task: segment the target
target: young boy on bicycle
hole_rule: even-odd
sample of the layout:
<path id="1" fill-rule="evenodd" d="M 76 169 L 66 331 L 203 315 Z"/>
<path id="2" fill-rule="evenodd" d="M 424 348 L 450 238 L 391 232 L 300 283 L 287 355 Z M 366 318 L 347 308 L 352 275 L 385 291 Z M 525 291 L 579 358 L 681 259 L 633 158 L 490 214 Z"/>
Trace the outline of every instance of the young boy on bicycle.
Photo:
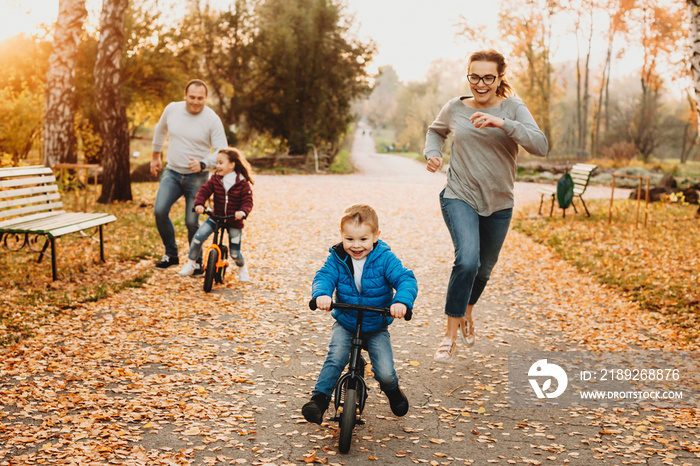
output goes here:
<path id="1" fill-rule="evenodd" d="M 390 307 L 392 319 L 370 312 L 364 312 L 362 326 L 375 378 L 388 398 L 392 412 L 397 416 L 405 416 L 409 407 L 408 400 L 400 388 L 394 366 L 393 355 L 388 326 L 396 318 L 402 318 L 412 306 L 417 295 L 417 282 L 413 272 L 405 268 L 386 243 L 378 239 L 380 233 L 377 214 L 372 207 L 365 205 L 355 205 L 347 208 L 340 223 L 342 241 L 330 248 L 330 254 L 322 268 L 316 273 L 312 288 L 312 295 L 319 309 L 330 311 L 334 291 L 338 302 L 377 307 Z M 309 402 L 302 407 L 302 413 L 307 421 L 321 425 L 336 383 L 349 360 L 351 341 L 356 325 L 356 311 L 334 310 L 331 315 L 335 318 L 328 353 Z"/>

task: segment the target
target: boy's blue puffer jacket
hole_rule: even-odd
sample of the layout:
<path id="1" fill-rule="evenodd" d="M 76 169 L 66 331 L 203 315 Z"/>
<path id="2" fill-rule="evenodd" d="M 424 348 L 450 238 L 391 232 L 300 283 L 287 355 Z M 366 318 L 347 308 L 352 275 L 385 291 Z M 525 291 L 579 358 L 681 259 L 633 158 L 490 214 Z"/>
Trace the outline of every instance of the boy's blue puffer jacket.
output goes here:
<path id="1" fill-rule="evenodd" d="M 417 293 L 417 281 L 412 271 L 406 269 L 385 242 L 378 240 L 373 249 L 368 255 L 363 270 L 361 285 L 362 293 L 358 292 L 354 279 L 352 260 L 345 251 L 341 242 L 330 248 L 330 254 L 322 268 L 316 274 L 312 288 L 312 297 L 331 296 L 336 292 L 335 301 L 344 303 L 387 308 L 397 302 L 403 303 L 408 309 L 412 309 Z M 371 312 L 364 312 L 362 330 L 367 333 L 376 331 L 390 324 L 394 320 Z M 355 331 L 357 315 L 355 311 L 333 310 L 331 315 L 348 331 Z"/>

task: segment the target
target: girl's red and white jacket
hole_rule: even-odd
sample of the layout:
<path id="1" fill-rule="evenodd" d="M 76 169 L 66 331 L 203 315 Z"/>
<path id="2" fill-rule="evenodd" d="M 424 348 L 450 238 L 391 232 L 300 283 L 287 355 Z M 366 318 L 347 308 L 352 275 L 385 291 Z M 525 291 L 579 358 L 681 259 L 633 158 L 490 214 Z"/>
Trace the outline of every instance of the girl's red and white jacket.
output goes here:
<path id="1" fill-rule="evenodd" d="M 236 181 L 232 187 L 226 192 L 223 182 L 223 177 L 215 173 L 199 190 L 195 198 L 194 206 L 200 205 L 204 206 L 207 200 L 213 195 L 214 215 L 219 216 L 233 215 L 238 211 L 244 211 L 247 219 L 253 207 L 253 198 L 251 184 L 242 175 L 238 174 Z M 227 226 L 239 229 L 244 228 L 244 221 L 230 218 L 225 221 Z"/>

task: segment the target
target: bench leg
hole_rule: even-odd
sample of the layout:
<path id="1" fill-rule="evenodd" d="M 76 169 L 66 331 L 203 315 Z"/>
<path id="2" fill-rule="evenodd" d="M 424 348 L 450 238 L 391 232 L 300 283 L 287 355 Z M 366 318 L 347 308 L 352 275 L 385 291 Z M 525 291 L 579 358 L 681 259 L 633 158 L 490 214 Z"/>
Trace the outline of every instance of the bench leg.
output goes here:
<path id="1" fill-rule="evenodd" d="M 55 238 L 50 236 L 49 240 L 51 244 L 51 248 L 52 270 L 52 280 L 55 281 L 57 280 L 57 274 L 56 255 L 56 251 Z"/>
<path id="2" fill-rule="evenodd" d="M 541 200 L 538 211 L 538 215 L 541 215 L 541 211 L 543 204 L 544 194 L 541 194 Z"/>
<path id="3" fill-rule="evenodd" d="M 47 249 L 50 244 L 50 238 L 48 237 L 46 237 L 46 239 L 42 249 L 39 254 L 38 258 L 37 263 L 41 263 L 42 260 L 45 253 Z"/>
<path id="4" fill-rule="evenodd" d="M 585 202 L 582 197 L 579 197 L 580 201 L 581 199 L 582 204 L 584 207 L 586 213 L 589 218 L 590 216 L 590 214 L 588 210 L 586 204 L 585 206 Z"/>
<path id="5" fill-rule="evenodd" d="M 578 211 L 573 200 L 572 200 L 571 204 L 573 208 L 575 213 L 578 213 Z"/>
<path id="6" fill-rule="evenodd" d="M 100 258 L 102 262 L 105 262 L 104 252 L 103 241 L 103 228 L 101 224 L 99 227 L 100 248 Z"/>

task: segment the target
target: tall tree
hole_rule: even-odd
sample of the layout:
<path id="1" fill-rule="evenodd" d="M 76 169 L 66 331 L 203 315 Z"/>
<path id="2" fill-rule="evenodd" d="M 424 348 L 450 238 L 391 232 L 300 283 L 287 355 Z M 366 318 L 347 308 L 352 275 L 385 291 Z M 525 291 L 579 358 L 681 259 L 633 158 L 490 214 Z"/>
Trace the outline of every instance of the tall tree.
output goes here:
<path id="1" fill-rule="evenodd" d="M 650 2 L 644 2 L 636 13 L 640 42 L 643 52 L 643 62 L 640 76 L 641 90 L 638 109 L 634 118 L 630 125 L 630 138 L 641 155 L 643 160 L 647 162 L 659 143 L 659 139 L 664 129 L 659 124 L 659 107 L 660 95 L 664 81 L 662 77 L 662 70 L 673 69 L 672 56 L 675 51 L 683 49 L 681 42 L 685 39 L 686 35 L 683 28 L 686 24 L 683 16 L 686 10 L 678 5 L 660 0 L 655 0 Z M 682 69 L 674 72 L 680 74 Z"/>
<path id="2" fill-rule="evenodd" d="M 258 32 L 255 38 L 255 59 L 253 80 L 255 87 L 251 92 L 252 102 L 247 115 L 251 127 L 260 131 L 269 131 L 272 136 L 285 139 L 292 153 L 306 153 L 311 143 L 332 155 L 338 152 L 340 140 L 352 118 L 350 112 L 351 100 L 369 91 L 366 66 L 375 51 L 372 42 L 365 44 L 353 39 L 349 32 L 349 19 L 342 15 L 341 0 L 267 0 L 258 10 Z"/>
<path id="3" fill-rule="evenodd" d="M 221 11 L 217 10 L 210 5 L 209 1 L 188 0 L 188 12 L 177 32 L 180 45 L 179 58 L 193 74 L 200 77 L 207 83 L 214 108 L 223 120 L 227 129 L 230 124 L 240 125 L 245 123 L 244 115 L 250 90 L 253 85 L 250 78 L 250 69 L 253 64 L 252 43 L 256 25 L 255 8 L 260 4 L 260 0 L 237 0 L 230 2 L 228 9 Z M 229 140 L 233 136 L 228 134 Z"/>
<path id="4" fill-rule="evenodd" d="M 603 132 L 609 128 L 610 117 L 609 116 L 609 93 L 610 75 L 613 57 L 614 43 L 617 35 L 628 31 L 627 21 L 629 14 L 635 6 L 637 0 L 604 0 L 601 5 L 601 10 L 607 12 L 608 16 L 607 32 L 606 36 L 607 44 L 606 54 L 599 86 L 598 98 L 596 106 L 593 113 L 593 121 L 591 135 L 591 152 L 594 159 L 597 153 L 599 143 L 601 140 L 601 122 L 604 123 Z"/>
<path id="5" fill-rule="evenodd" d="M 75 106 L 74 79 L 80 36 L 87 13 L 84 0 L 61 0 L 59 4 L 59 11 L 54 38 L 54 47 L 49 59 L 49 66 L 46 77 L 45 117 L 44 122 L 44 146 L 43 163 L 49 166 L 61 162 L 73 162 L 77 160 L 74 124 Z"/>
<path id="6" fill-rule="evenodd" d="M 700 134 L 700 0 L 687 0 L 688 9 L 690 21 L 690 38 L 692 50 L 691 66 L 694 84 L 695 93 L 694 93 L 696 105 L 695 106 L 698 117 L 698 131 Z"/>
<path id="7" fill-rule="evenodd" d="M 586 148 L 587 144 L 588 114 L 590 98 L 589 86 L 590 62 L 594 30 L 594 4 L 592 0 L 584 0 L 575 11 L 575 21 L 577 44 L 577 59 L 576 66 L 577 88 L 577 121 L 578 125 L 577 138 L 577 157 L 582 158 L 586 156 L 587 152 Z M 582 58 L 582 45 L 585 50 Z"/>
<path id="8" fill-rule="evenodd" d="M 102 193 L 97 202 L 106 203 L 132 199 L 130 179 L 129 148 L 129 136 L 127 114 L 122 92 L 122 77 L 121 73 L 123 49 L 125 41 L 124 35 L 125 13 L 130 0 L 103 0 L 100 22 L 100 35 L 94 72 L 95 78 L 95 95 L 100 121 L 100 132 L 103 142 L 103 155 L 102 159 L 103 175 Z"/>
<path id="9" fill-rule="evenodd" d="M 554 96 L 555 87 L 551 60 L 552 38 L 552 30 L 556 15 L 560 12 L 559 0 L 503 0 L 499 22 L 500 29 L 503 33 L 504 45 L 509 44 L 512 49 L 512 59 L 516 62 L 509 74 L 517 86 L 518 93 L 522 96 L 542 130 L 550 142 L 550 148 L 553 147 L 550 111 Z"/>

